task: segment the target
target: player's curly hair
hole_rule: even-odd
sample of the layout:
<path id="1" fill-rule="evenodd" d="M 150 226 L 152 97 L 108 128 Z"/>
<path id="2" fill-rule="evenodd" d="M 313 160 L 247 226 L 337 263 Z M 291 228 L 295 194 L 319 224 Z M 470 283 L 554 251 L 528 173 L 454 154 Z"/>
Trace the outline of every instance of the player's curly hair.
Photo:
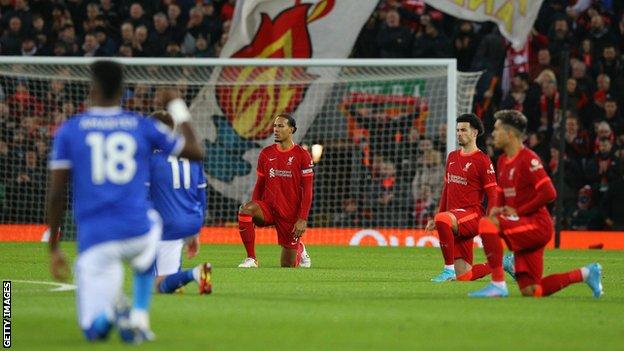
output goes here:
<path id="1" fill-rule="evenodd" d="M 512 128 L 519 132 L 519 135 L 524 135 L 526 132 L 528 121 L 526 117 L 520 112 L 516 110 L 499 110 L 494 115 L 494 120 L 500 120 L 504 125 Z"/>
<path id="2" fill-rule="evenodd" d="M 474 114 L 470 113 L 460 115 L 456 120 L 456 123 L 459 123 L 464 122 L 469 123 L 471 127 L 477 130 L 478 132 L 477 136 L 482 136 L 484 133 L 484 127 L 482 122 L 480 118 Z"/>
<path id="3" fill-rule="evenodd" d="M 296 121 L 292 116 L 291 114 L 285 113 L 282 112 L 275 115 L 275 119 L 279 117 L 286 119 L 289 127 L 293 128 L 293 134 L 295 133 L 297 129 L 296 125 Z"/>

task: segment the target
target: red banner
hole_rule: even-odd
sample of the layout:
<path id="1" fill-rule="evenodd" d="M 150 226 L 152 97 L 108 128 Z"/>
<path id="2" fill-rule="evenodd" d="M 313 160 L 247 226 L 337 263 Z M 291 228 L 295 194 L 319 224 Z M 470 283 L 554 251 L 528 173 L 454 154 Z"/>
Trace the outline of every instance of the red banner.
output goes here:
<path id="1" fill-rule="evenodd" d="M 423 230 L 415 229 L 393 229 L 329 228 L 308 228 L 304 236 L 304 243 L 314 245 L 353 246 L 365 246 L 422 247 L 439 246 L 437 232 L 427 233 Z M 562 231 L 561 236 L 561 249 L 586 249 L 590 248 L 616 250 L 624 250 L 624 232 Z M 0 225 L 0 242 L 33 242 L 44 241 L 45 225 Z M 203 227 L 201 231 L 201 242 L 205 244 L 241 244 L 237 227 Z M 276 244 L 277 240 L 274 228 L 256 228 L 256 244 Z M 474 246 L 480 246 L 480 240 L 476 237 Z M 547 247 L 551 248 L 555 246 L 552 240 Z"/>

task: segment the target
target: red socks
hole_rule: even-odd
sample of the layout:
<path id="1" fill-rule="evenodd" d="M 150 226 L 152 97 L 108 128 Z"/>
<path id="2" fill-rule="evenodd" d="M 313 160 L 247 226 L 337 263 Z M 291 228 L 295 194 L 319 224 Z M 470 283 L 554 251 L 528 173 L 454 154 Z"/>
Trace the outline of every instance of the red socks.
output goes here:
<path id="1" fill-rule="evenodd" d="M 538 293 L 536 290 L 536 296 L 548 296 L 560 290 L 561 290 L 569 285 L 583 281 L 582 273 L 580 269 L 576 269 L 565 273 L 553 274 L 546 277 L 542 278 L 541 284 L 541 288 Z"/>
<path id="2" fill-rule="evenodd" d="M 299 267 L 301 260 L 302 254 L 304 247 L 303 243 L 300 241 L 299 240 L 297 247 L 297 252 L 296 256 L 295 267 Z"/>
<path id="3" fill-rule="evenodd" d="M 438 213 L 435 217 L 435 224 L 438 234 L 445 265 L 454 265 L 454 235 L 451 227 L 452 223 L 451 218 L 445 213 Z"/>
<path id="4" fill-rule="evenodd" d="M 255 230 L 252 216 L 243 214 L 238 215 L 239 228 L 239 232 L 247 253 L 247 257 L 256 258 L 255 249 Z"/>
<path id="5" fill-rule="evenodd" d="M 472 275 L 471 280 L 477 280 L 491 273 L 492 271 L 488 263 L 481 263 L 483 264 L 479 264 L 472 266 Z"/>
<path id="6" fill-rule="evenodd" d="M 504 282 L 504 272 L 502 264 L 503 252 L 503 246 L 500 238 L 498 234 L 498 229 L 494 223 L 484 217 L 479 222 L 479 231 L 488 263 L 491 269 L 492 277 L 492 282 Z"/>

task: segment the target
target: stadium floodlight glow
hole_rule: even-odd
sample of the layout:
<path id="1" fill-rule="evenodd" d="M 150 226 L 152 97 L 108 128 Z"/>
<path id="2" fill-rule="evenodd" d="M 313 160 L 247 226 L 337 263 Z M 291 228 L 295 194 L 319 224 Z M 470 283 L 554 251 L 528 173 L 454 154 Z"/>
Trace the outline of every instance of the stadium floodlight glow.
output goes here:
<path id="1" fill-rule="evenodd" d="M 318 163 L 320 161 L 323 151 L 323 145 L 319 144 L 316 144 L 312 145 L 311 153 L 312 157 L 314 163 Z"/>

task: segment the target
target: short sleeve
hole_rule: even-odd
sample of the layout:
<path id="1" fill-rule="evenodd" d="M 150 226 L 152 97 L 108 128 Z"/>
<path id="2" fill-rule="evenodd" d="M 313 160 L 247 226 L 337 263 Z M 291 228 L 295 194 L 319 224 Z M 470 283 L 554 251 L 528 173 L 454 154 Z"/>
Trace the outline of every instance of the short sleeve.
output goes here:
<path id="1" fill-rule="evenodd" d="M 69 123 L 65 123 L 58 129 L 53 142 L 52 150 L 49 161 L 48 166 L 49 170 L 62 169 L 72 169 L 72 163 L 70 145 L 70 127 Z"/>
<path id="2" fill-rule="evenodd" d="M 305 151 L 302 152 L 303 156 L 301 163 L 301 175 L 304 177 L 310 177 L 314 175 L 313 169 L 314 165 L 313 161 L 310 155 L 307 151 L 303 150 Z"/>
<path id="3" fill-rule="evenodd" d="M 497 185 L 496 174 L 493 164 L 488 156 L 484 155 L 482 159 L 481 176 L 483 187 L 484 189 L 490 187 Z"/>
<path id="4" fill-rule="evenodd" d="M 149 141 L 153 149 L 160 149 L 164 154 L 169 155 L 178 156 L 184 147 L 185 143 L 185 139 L 181 136 L 175 135 L 171 129 L 161 122 L 152 118 L 144 118 L 143 121 L 144 130 Z"/>

